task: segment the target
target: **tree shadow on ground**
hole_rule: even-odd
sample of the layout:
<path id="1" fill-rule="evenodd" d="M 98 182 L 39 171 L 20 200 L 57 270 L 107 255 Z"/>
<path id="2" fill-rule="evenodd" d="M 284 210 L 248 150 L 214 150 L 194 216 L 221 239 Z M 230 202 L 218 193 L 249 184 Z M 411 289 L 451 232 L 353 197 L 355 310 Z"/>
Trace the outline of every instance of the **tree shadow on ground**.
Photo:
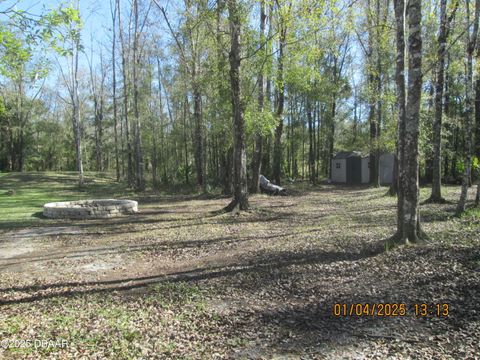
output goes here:
<path id="1" fill-rule="evenodd" d="M 290 232 L 261 236 L 255 235 L 239 237 L 235 236 L 222 236 L 213 238 L 189 240 L 178 240 L 156 241 L 151 243 L 139 244 L 121 243 L 123 244 L 106 247 L 95 247 L 88 249 L 70 251 L 66 250 L 49 252 L 47 255 L 37 256 L 18 256 L 14 258 L 1 260 L 5 264 L 0 264 L 0 269 L 5 269 L 14 266 L 30 263 L 61 260 L 66 259 L 75 259 L 92 256 L 119 255 L 133 255 L 134 253 L 153 252 L 159 252 L 179 249 L 183 250 L 195 248 L 205 248 L 219 244 L 230 245 L 235 245 L 250 241 L 260 241 L 265 242 L 281 238 L 285 238 L 308 234 L 313 234 L 317 232 L 316 228 L 310 230 Z M 365 249 L 364 254 L 371 254 L 376 251 L 380 252 L 380 250 Z"/>
<path id="2" fill-rule="evenodd" d="M 43 215 L 43 211 L 39 211 L 34 213 L 31 216 L 31 217 L 39 219 L 49 219 Z"/>
<path id="3" fill-rule="evenodd" d="M 231 318 L 241 318 L 235 325 L 235 330 L 239 336 L 256 327 L 266 328 L 271 336 L 263 338 L 259 346 L 257 341 L 243 352 L 247 355 L 251 353 L 280 354 L 295 354 L 302 348 L 302 353 L 321 354 L 325 344 L 333 344 L 334 349 L 340 343 L 357 344 L 364 341 L 381 341 L 383 347 L 403 343 L 428 343 L 432 335 L 443 335 L 461 328 L 466 328 L 469 323 L 480 321 L 480 289 L 477 276 L 464 273 L 460 276 L 450 273 L 427 277 L 421 272 L 404 273 L 401 279 L 406 283 L 399 287 L 397 282 L 383 283 L 380 291 L 373 291 L 367 280 L 353 283 L 351 287 L 339 286 L 338 292 L 316 290 L 317 297 L 304 296 L 303 301 L 286 301 L 257 311 L 252 310 L 242 320 L 242 312 L 231 314 Z M 470 263 L 480 270 L 480 254 L 479 247 L 450 249 L 451 254 L 443 253 L 445 260 L 455 259 L 459 263 Z M 381 315 L 378 308 L 372 312 L 372 304 L 389 304 L 391 314 L 392 304 L 405 303 L 405 315 L 387 316 L 384 305 Z M 451 313 L 447 316 L 439 316 L 435 314 L 435 303 L 448 303 Z M 425 316 L 417 316 L 415 312 L 415 304 L 429 303 L 431 311 Z M 437 258 L 439 252 L 437 248 L 421 249 L 419 256 L 431 256 Z M 414 261 L 411 257 L 414 252 L 402 258 Z M 370 312 L 364 313 L 365 304 L 369 305 Z M 455 356 L 455 346 L 450 354 Z"/>
<path id="4" fill-rule="evenodd" d="M 198 268 L 179 272 L 160 274 L 150 276 L 122 278 L 117 280 L 74 282 L 65 282 L 15 287 L 0 289 L 1 293 L 19 292 L 22 296 L 11 299 L 0 299 L 0 306 L 10 304 L 34 302 L 50 298 L 75 296 L 85 294 L 129 290 L 159 283 L 185 281 L 195 282 L 219 278 L 235 278 L 238 274 L 247 273 L 251 274 L 268 272 L 273 269 L 283 269 L 293 265 L 297 266 L 319 264 L 327 264 L 340 261 L 346 261 L 350 262 L 378 255 L 374 253 L 366 253 L 326 252 L 318 250 L 293 253 L 287 252 L 266 252 L 226 266 L 217 266 Z"/>

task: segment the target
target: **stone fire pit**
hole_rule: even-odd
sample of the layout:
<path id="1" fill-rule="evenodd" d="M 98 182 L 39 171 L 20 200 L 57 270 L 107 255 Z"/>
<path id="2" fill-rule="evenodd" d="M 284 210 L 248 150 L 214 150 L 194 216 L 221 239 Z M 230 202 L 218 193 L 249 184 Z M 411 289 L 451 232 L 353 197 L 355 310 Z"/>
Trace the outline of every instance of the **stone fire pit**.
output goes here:
<path id="1" fill-rule="evenodd" d="M 136 201 L 128 200 L 102 199 L 100 200 L 85 200 L 66 202 L 56 202 L 48 203 L 44 205 L 43 215 L 49 218 L 85 219 L 102 218 L 107 218 L 124 215 L 131 214 L 138 212 L 138 204 Z"/>

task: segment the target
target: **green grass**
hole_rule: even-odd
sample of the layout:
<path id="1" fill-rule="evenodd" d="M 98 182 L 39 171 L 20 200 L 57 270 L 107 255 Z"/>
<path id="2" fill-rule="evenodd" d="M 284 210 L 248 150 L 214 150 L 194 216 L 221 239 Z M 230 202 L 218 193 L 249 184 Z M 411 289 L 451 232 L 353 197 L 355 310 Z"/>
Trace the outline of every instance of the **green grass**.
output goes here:
<path id="1" fill-rule="evenodd" d="M 466 210 L 466 211 L 462 216 L 466 218 L 479 219 L 480 219 L 480 207 L 475 207 L 477 208 L 471 208 Z"/>
<path id="2" fill-rule="evenodd" d="M 8 229 L 35 225 L 41 222 L 46 223 L 52 221 L 42 218 L 43 205 L 48 202 L 63 201 L 71 201 L 92 198 L 118 198 L 135 197 L 135 194 L 122 183 L 117 183 L 113 177 L 104 173 L 86 173 L 86 184 L 82 189 L 78 189 L 78 178 L 76 172 L 67 172 L 55 173 L 51 172 L 39 173 L 29 172 L 31 173 L 0 173 L 0 229 Z"/>

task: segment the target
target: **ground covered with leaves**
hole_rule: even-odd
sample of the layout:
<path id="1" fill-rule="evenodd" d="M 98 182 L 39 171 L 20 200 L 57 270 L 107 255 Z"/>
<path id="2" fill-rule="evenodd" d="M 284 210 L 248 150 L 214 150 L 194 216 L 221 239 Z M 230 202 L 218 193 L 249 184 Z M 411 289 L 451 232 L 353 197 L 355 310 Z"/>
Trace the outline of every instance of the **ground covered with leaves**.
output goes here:
<path id="1" fill-rule="evenodd" d="M 0 224 L 0 358 L 15 358 L 216 359 L 475 359 L 480 352 L 480 211 L 472 210 L 460 218 L 453 216 L 459 187 L 445 187 L 444 194 L 450 203 L 440 205 L 426 204 L 421 207 L 424 229 L 430 237 L 430 244 L 385 250 L 380 243 L 395 231 L 395 198 L 384 196 L 386 188 L 354 188 L 325 185 L 295 184 L 289 197 L 251 196 L 252 210 L 235 215 L 214 213 L 228 203 L 229 199 L 213 195 L 127 194 L 104 178 L 80 195 L 75 193 L 73 175 L 42 176 L 41 187 L 37 176 L 20 179 L 8 174 L 0 179 L 0 202 L 10 206 L 2 212 L 18 215 Z M 113 197 L 106 189 L 139 201 L 140 214 L 106 220 L 74 221 L 41 219 L 39 204 L 52 192 L 58 198 Z M 422 189 L 422 200 L 428 197 L 429 189 Z"/>

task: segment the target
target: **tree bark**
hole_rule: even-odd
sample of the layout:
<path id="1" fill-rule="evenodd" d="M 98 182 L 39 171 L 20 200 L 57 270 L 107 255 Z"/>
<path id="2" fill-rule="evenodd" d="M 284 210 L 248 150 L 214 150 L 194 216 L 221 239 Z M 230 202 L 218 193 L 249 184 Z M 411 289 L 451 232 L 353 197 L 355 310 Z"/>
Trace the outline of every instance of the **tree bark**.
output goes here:
<path id="1" fill-rule="evenodd" d="M 79 187 L 82 187 L 84 184 L 84 177 L 82 157 L 81 140 L 80 119 L 79 106 L 78 83 L 78 65 L 80 46 L 79 40 L 78 38 L 74 40 L 74 53 L 72 56 L 72 83 L 71 90 L 72 112 L 72 120 L 75 144 L 76 154 L 76 161 L 77 169 L 79 176 Z"/>
<path id="2" fill-rule="evenodd" d="M 106 74 L 104 70 L 102 54 L 100 54 L 100 69 L 101 73 L 100 88 L 98 88 L 97 80 L 93 65 L 92 66 L 93 52 L 90 60 L 89 58 L 90 79 L 91 85 L 91 91 L 93 99 L 94 109 L 94 125 L 95 133 L 94 131 L 95 145 L 95 167 L 96 171 L 103 171 L 103 157 L 104 159 L 103 150 L 103 123 L 104 93 L 104 87 Z"/>
<path id="3" fill-rule="evenodd" d="M 123 104 L 124 108 L 123 111 L 124 115 L 126 144 L 127 150 L 127 181 L 129 186 L 133 186 L 134 181 L 133 176 L 133 169 L 132 152 L 130 138 L 130 129 L 128 111 L 128 83 L 129 81 L 127 73 L 127 62 L 128 62 L 126 50 L 126 46 L 123 34 L 122 24 L 122 20 L 120 6 L 120 0 L 116 0 L 119 11 L 118 15 L 119 21 L 119 32 L 121 45 L 122 59 L 122 66 L 123 88 Z"/>
<path id="4" fill-rule="evenodd" d="M 477 78 L 475 86 L 475 128 L 476 126 L 475 133 L 475 153 L 478 161 L 480 164 L 480 81 L 479 74 L 477 74 Z M 477 167 L 477 180 L 478 182 L 477 187 L 477 191 L 475 201 L 475 206 L 480 206 L 480 169 Z M 477 64 L 480 60 L 480 48 L 478 40 L 477 43 Z"/>
<path id="5" fill-rule="evenodd" d="M 455 214 L 459 215 L 465 211 L 468 194 L 468 188 L 470 184 L 472 163 L 472 145 L 473 141 L 472 114 L 473 110 L 472 106 L 473 90 L 473 53 L 475 49 L 477 40 L 479 15 L 480 15 L 480 0 L 475 0 L 475 12 L 473 26 L 473 30 L 470 32 L 470 1 L 466 0 L 467 22 L 467 27 L 466 32 L 468 35 L 468 39 L 465 57 L 466 67 L 465 88 L 466 86 L 465 109 L 465 115 L 464 119 L 465 123 L 464 138 L 464 171 L 462 179 L 461 193 Z"/>
<path id="6" fill-rule="evenodd" d="M 280 27 L 279 49 L 277 75 L 277 102 L 276 115 L 278 123 L 275 131 L 273 157 L 273 179 L 277 185 L 281 185 L 282 148 L 281 139 L 283 132 L 283 115 L 285 96 L 284 71 L 284 51 L 286 43 L 286 36 L 287 30 L 282 16 L 281 18 Z"/>
<path id="7" fill-rule="evenodd" d="M 259 177 L 261 172 L 261 168 L 263 149 L 263 136 L 260 130 L 255 135 L 255 141 L 253 157 L 252 162 L 252 176 L 250 189 L 250 193 L 257 193 L 259 190 Z M 263 69 L 261 69 L 258 74 L 257 84 L 259 89 L 258 98 L 258 110 L 261 115 L 264 109 L 264 82 Z M 265 4 L 265 0 L 260 0 L 260 46 L 264 46 L 265 48 L 267 47 L 263 44 L 265 40 L 265 27 L 266 19 Z"/>
<path id="8" fill-rule="evenodd" d="M 188 99 L 186 95 L 185 98 L 183 105 L 183 134 L 184 156 L 184 168 L 185 184 L 189 185 L 189 171 L 188 152 L 188 143 L 186 131 L 187 127 L 188 105 Z"/>
<path id="9" fill-rule="evenodd" d="M 381 90 L 380 78 L 379 80 L 380 75 L 375 73 L 373 60 L 374 50 L 374 40 L 375 30 L 378 28 L 379 24 L 375 24 L 372 18 L 370 0 L 367 0 L 367 22 L 369 26 L 368 37 L 368 48 L 366 54 L 367 59 L 366 64 L 368 70 L 368 74 L 367 78 L 369 95 L 369 113 L 368 117 L 369 129 L 369 147 L 370 153 L 369 157 L 370 175 L 369 183 L 374 186 L 379 186 L 379 182 L 378 165 L 379 161 L 378 156 L 378 129 L 379 125 L 377 121 L 381 116 L 381 114 L 376 114 L 379 110 L 377 97 L 381 95 L 377 93 L 379 87 Z M 377 21 L 379 17 L 379 2 L 377 1 Z M 377 48 L 381 45 L 377 44 Z M 375 84 L 376 82 L 376 87 L 374 90 Z"/>
<path id="10" fill-rule="evenodd" d="M 336 110 L 336 98 L 337 97 L 333 96 L 332 103 L 331 116 L 329 124 L 328 133 L 329 138 L 327 152 L 327 158 L 328 178 L 332 179 L 332 164 L 334 149 L 335 124 Z"/>
<path id="11" fill-rule="evenodd" d="M 236 0 L 228 0 L 229 21 L 231 41 L 231 47 L 229 57 L 230 69 L 231 98 L 233 117 L 234 151 L 234 176 L 233 180 L 234 186 L 234 198 L 231 202 L 225 209 L 225 211 L 232 211 L 238 207 L 239 210 L 248 210 L 249 207 L 247 185 L 246 162 L 245 125 L 243 115 L 243 106 L 241 97 L 240 74 L 241 56 L 240 39 L 241 23 L 239 11 Z"/>
<path id="12" fill-rule="evenodd" d="M 408 26 L 409 30 L 408 45 L 409 50 L 408 63 L 408 90 L 405 121 L 405 134 L 403 168 L 400 173 L 403 190 L 404 199 L 403 206 L 403 239 L 407 242 L 417 243 L 422 240 L 423 235 L 420 228 L 419 199 L 419 160 L 418 147 L 419 127 L 420 105 L 422 89 L 422 49 L 421 26 L 421 0 L 410 0 L 408 8 Z"/>
<path id="13" fill-rule="evenodd" d="M 395 154 L 394 159 L 394 163 L 393 172 L 392 181 L 389 188 L 388 193 L 389 196 L 393 196 L 398 195 L 398 159 L 397 154 Z"/>
<path id="14" fill-rule="evenodd" d="M 311 184 L 315 183 L 315 158 L 314 151 L 315 153 L 314 144 L 314 133 L 312 116 L 312 112 L 310 100 L 306 99 L 306 107 L 308 127 L 309 139 L 309 154 L 308 159 L 309 167 L 308 165 L 309 171 L 309 177 Z"/>
<path id="15" fill-rule="evenodd" d="M 138 103 L 139 99 L 138 80 L 138 69 L 140 62 L 140 57 L 138 53 L 139 34 L 138 29 L 138 0 L 133 0 L 134 20 L 133 58 L 132 70 L 133 80 L 133 100 L 134 104 L 135 130 L 135 186 L 136 190 L 143 191 L 145 188 L 145 184 L 143 172 L 144 167 L 143 164 L 143 157 L 141 139 L 141 123 L 139 113 L 139 107 Z"/>
<path id="16" fill-rule="evenodd" d="M 420 226 L 419 202 L 418 155 L 419 117 L 422 86 L 422 56 L 421 21 L 421 0 L 410 0 L 408 8 L 408 23 L 409 33 L 408 42 L 409 50 L 408 73 L 408 95 L 405 103 L 405 78 L 404 74 L 405 56 L 404 21 L 405 7 L 404 0 L 394 0 L 396 23 L 397 56 L 396 63 L 396 76 L 398 119 L 398 143 L 397 147 L 398 157 L 398 177 L 399 175 L 397 206 L 397 232 L 387 243 L 398 244 L 417 243 L 427 239 Z"/>
<path id="17" fill-rule="evenodd" d="M 116 176 L 117 183 L 120 181 L 120 167 L 119 163 L 118 140 L 118 126 L 117 109 L 116 86 L 116 60 L 115 62 L 116 54 L 116 22 L 118 7 L 116 2 L 112 14 L 112 73 L 113 107 L 114 129 L 115 162 Z"/>
<path id="18" fill-rule="evenodd" d="M 204 139 L 202 119 L 201 112 L 201 94 L 198 86 L 196 83 L 196 74 L 195 65 L 194 63 L 192 72 L 193 92 L 194 112 L 193 116 L 195 124 L 195 135 L 194 139 L 195 147 L 195 163 L 197 183 L 202 189 L 205 193 L 206 189 L 206 186 L 204 170 Z"/>
<path id="19" fill-rule="evenodd" d="M 441 167 L 442 159 L 441 150 L 442 130 L 442 120 L 443 104 L 442 104 L 444 85 L 444 78 L 445 60 L 446 46 L 450 23 L 453 18 L 457 7 L 455 7 L 450 18 L 447 18 L 447 0 L 441 0 L 440 5 L 440 24 L 438 38 L 437 65 L 436 73 L 435 96 L 434 102 L 435 106 L 433 130 L 433 146 L 434 150 L 433 163 L 432 192 L 430 198 L 426 201 L 436 203 L 441 203 L 445 202 L 441 194 L 441 187 L 442 171 Z M 459 1 L 454 0 L 457 6 Z"/>

